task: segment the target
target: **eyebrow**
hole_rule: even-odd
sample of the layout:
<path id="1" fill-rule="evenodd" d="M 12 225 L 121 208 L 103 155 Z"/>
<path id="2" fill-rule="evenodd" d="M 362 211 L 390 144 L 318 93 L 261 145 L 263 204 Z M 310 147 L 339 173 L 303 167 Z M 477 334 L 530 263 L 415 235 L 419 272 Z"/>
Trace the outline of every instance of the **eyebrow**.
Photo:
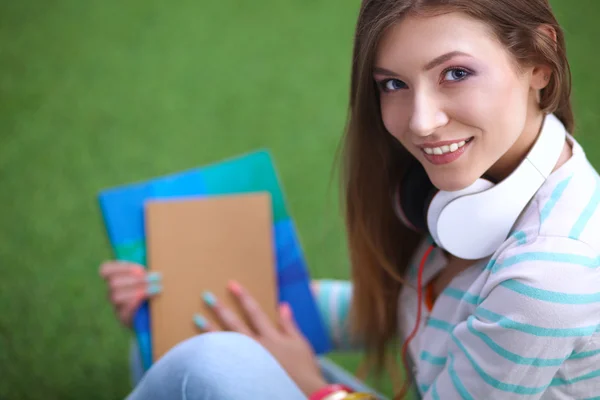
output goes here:
<path id="1" fill-rule="evenodd" d="M 437 57 L 431 61 L 427 64 L 426 65 L 424 69 L 426 71 L 430 70 L 439 65 L 457 56 L 469 56 L 469 54 L 459 51 L 452 51 Z"/>
<path id="2" fill-rule="evenodd" d="M 470 55 L 466 53 L 459 51 L 452 51 L 439 56 L 434 59 L 426 64 L 424 68 L 425 71 L 428 71 L 443 63 L 448 61 L 453 58 L 457 56 L 466 56 L 470 57 Z M 391 75 L 396 76 L 397 74 L 387 69 L 379 67 L 374 67 L 374 73 L 376 74 Z"/>

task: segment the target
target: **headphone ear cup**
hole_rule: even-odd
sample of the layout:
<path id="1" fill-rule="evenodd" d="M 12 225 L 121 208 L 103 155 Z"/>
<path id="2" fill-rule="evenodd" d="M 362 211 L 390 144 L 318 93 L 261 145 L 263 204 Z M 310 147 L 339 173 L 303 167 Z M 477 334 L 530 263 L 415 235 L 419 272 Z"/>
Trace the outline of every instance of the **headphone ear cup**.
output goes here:
<path id="1" fill-rule="evenodd" d="M 447 207 L 450 204 L 457 199 L 483 192 L 493 187 L 494 183 L 489 180 L 482 178 L 476 180 L 473 184 L 461 190 L 449 192 L 447 191 L 439 191 L 432 196 L 426 215 L 429 232 L 434 240 L 439 246 L 444 248 L 443 239 L 440 235 L 438 223 L 441 215 Z M 454 234 L 460 234 L 460 229 L 455 227 Z M 494 210 L 489 211 L 494 213 Z"/>
<path id="2" fill-rule="evenodd" d="M 417 162 L 416 162 L 408 168 L 403 177 L 394 197 L 394 208 L 398 217 L 404 225 L 413 230 L 422 233 L 428 232 L 427 217 L 427 212 L 429 203 L 434 196 L 437 190 L 430 180 L 423 167 Z"/>

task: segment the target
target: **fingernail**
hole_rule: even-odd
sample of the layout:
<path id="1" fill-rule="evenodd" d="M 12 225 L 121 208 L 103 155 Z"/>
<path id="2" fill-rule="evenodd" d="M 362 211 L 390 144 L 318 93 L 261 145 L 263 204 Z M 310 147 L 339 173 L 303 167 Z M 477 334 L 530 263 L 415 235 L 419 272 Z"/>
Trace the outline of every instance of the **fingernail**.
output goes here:
<path id="1" fill-rule="evenodd" d="M 283 318 L 288 319 L 290 319 L 292 314 L 292 311 L 288 303 L 282 303 L 280 306 L 280 312 Z"/>
<path id="2" fill-rule="evenodd" d="M 146 276 L 146 282 L 151 283 L 156 283 L 160 282 L 162 278 L 162 274 L 158 272 L 149 272 Z"/>
<path id="3" fill-rule="evenodd" d="M 194 322 L 198 328 L 202 329 L 206 329 L 207 325 L 208 327 L 208 323 L 207 321 L 204 317 L 199 314 L 195 314 L 194 317 Z"/>
<path id="4" fill-rule="evenodd" d="M 240 284 L 235 281 L 230 281 L 228 285 L 230 291 L 232 292 L 236 295 L 240 295 L 242 293 L 242 289 L 240 285 Z"/>
<path id="5" fill-rule="evenodd" d="M 162 287 L 161 285 L 156 283 L 151 283 L 153 284 L 148 285 L 147 290 L 147 294 L 151 296 L 159 293 L 162 291 Z"/>
<path id="6" fill-rule="evenodd" d="M 216 298 L 212 292 L 208 292 L 208 291 L 203 293 L 203 299 L 206 304 L 211 307 L 214 307 L 216 304 Z"/>

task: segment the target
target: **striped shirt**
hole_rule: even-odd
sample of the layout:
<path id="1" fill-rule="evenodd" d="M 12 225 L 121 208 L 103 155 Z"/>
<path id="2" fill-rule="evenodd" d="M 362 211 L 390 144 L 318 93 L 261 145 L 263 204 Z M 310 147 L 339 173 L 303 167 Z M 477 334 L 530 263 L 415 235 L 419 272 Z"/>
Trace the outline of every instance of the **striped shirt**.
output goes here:
<path id="1" fill-rule="evenodd" d="M 477 262 L 456 276 L 441 294 L 430 312 L 423 304 L 420 328 L 410 347 L 414 378 L 423 399 L 600 399 L 600 211 L 600 178 L 587 159 L 581 146 L 569 135 L 574 155 L 550 176 L 521 215 L 508 239 L 490 258 Z M 400 295 L 398 313 L 401 333 L 405 338 L 415 325 L 417 304 L 416 289 L 406 286 Z M 427 284 L 445 265 L 446 259 L 442 251 L 436 248 L 431 252 L 424 267 L 423 284 Z M 409 269 L 407 279 L 416 285 L 417 265 L 432 241 L 427 240 L 420 246 Z"/>
<path id="2" fill-rule="evenodd" d="M 576 140 L 569 135 L 573 156 L 549 177 L 520 216 L 508 240 L 489 258 L 475 263 L 455 277 L 437 299 L 431 311 L 423 304 L 419 332 L 408 349 L 413 365 L 413 378 L 423 399 L 600 399 L 600 211 L 600 178 Z M 314 285 L 317 302 L 326 322 L 337 350 L 357 347 L 348 340 L 347 317 L 351 296 L 351 283 L 342 281 L 321 280 Z M 417 300 L 416 285 L 418 264 L 432 241 L 428 238 L 418 247 L 405 279 L 412 284 L 404 287 L 399 297 L 398 317 L 400 337 L 406 338 L 416 323 Z M 434 249 L 426 261 L 423 274 L 423 287 L 446 266 L 446 258 L 440 249 Z"/>

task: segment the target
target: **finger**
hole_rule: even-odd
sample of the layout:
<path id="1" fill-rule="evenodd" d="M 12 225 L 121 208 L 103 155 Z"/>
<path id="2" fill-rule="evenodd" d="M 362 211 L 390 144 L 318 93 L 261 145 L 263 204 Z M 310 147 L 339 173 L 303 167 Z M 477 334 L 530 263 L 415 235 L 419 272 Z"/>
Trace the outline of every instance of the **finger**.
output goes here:
<path id="1" fill-rule="evenodd" d="M 117 307 L 117 313 L 119 318 L 122 322 L 128 326 L 131 326 L 133 316 L 145 299 L 143 292 L 135 291 L 128 300 L 118 304 Z"/>
<path id="2" fill-rule="evenodd" d="M 199 329 L 203 332 L 212 332 L 216 331 L 215 327 L 203 316 L 200 314 L 195 314 L 193 318 L 194 323 L 198 329 Z"/>
<path id="3" fill-rule="evenodd" d="M 100 276 L 106 279 L 108 277 L 115 274 L 134 274 L 145 275 L 145 268 L 141 265 L 124 261 L 110 261 L 103 263 L 100 267 L 99 272 Z"/>
<path id="4" fill-rule="evenodd" d="M 286 334 L 294 336 L 298 335 L 300 332 L 296 324 L 291 307 L 288 303 L 282 303 L 279 307 L 279 320 L 282 331 Z"/>
<path id="5" fill-rule="evenodd" d="M 120 275 L 115 277 L 111 277 L 108 281 L 108 286 L 111 292 L 125 291 L 129 289 L 136 289 L 145 290 L 147 286 L 149 286 L 148 282 L 142 277 L 133 276 L 129 275 Z"/>
<path id="6" fill-rule="evenodd" d="M 116 291 L 111 293 L 111 301 L 114 305 L 119 318 L 123 323 L 129 326 L 131 325 L 133 315 L 144 301 L 160 293 L 162 289 L 160 285 L 153 284 L 143 288 L 133 288 L 125 290 Z"/>
<path id="7" fill-rule="evenodd" d="M 162 279 L 160 273 L 154 272 L 149 273 L 144 273 L 143 275 L 135 274 L 122 274 L 111 277 L 109 281 L 109 287 L 114 291 L 129 288 L 141 288 L 145 290 L 148 286 L 155 285 L 160 285 Z"/>
<path id="8" fill-rule="evenodd" d="M 146 285 L 116 290 L 110 292 L 110 300 L 115 306 L 120 307 L 126 303 L 130 303 L 134 301 L 143 301 L 158 294 L 162 291 L 162 286 L 158 284 L 152 284 L 150 285 Z"/>
<path id="9" fill-rule="evenodd" d="M 241 285 L 235 281 L 231 281 L 228 286 L 229 289 L 234 295 L 238 301 L 249 322 L 252 326 L 258 335 L 263 336 L 272 334 L 276 332 L 276 330 L 272 322 L 257 302 L 247 291 L 243 289 Z"/>
<path id="10" fill-rule="evenodd" d="M 132 289 L 119 290 L 110 292 L 110 300 L 113 305 L 118 308 L 122 307 L 127 304 L 137 301 L 142 301 L 147 297 L 146 292 L 144 288 L 130 288 Z"/>
<path id="11" fill-rule="evenodd" d="M 222 325 L 224 329 L 237 332 L 251 336 L 252 333 L 245 323 L 231 310 L 218 301 L 214 295 L 210 292 L 206 292 L 202 295 L 204 301 L 215 315 Z"/>

